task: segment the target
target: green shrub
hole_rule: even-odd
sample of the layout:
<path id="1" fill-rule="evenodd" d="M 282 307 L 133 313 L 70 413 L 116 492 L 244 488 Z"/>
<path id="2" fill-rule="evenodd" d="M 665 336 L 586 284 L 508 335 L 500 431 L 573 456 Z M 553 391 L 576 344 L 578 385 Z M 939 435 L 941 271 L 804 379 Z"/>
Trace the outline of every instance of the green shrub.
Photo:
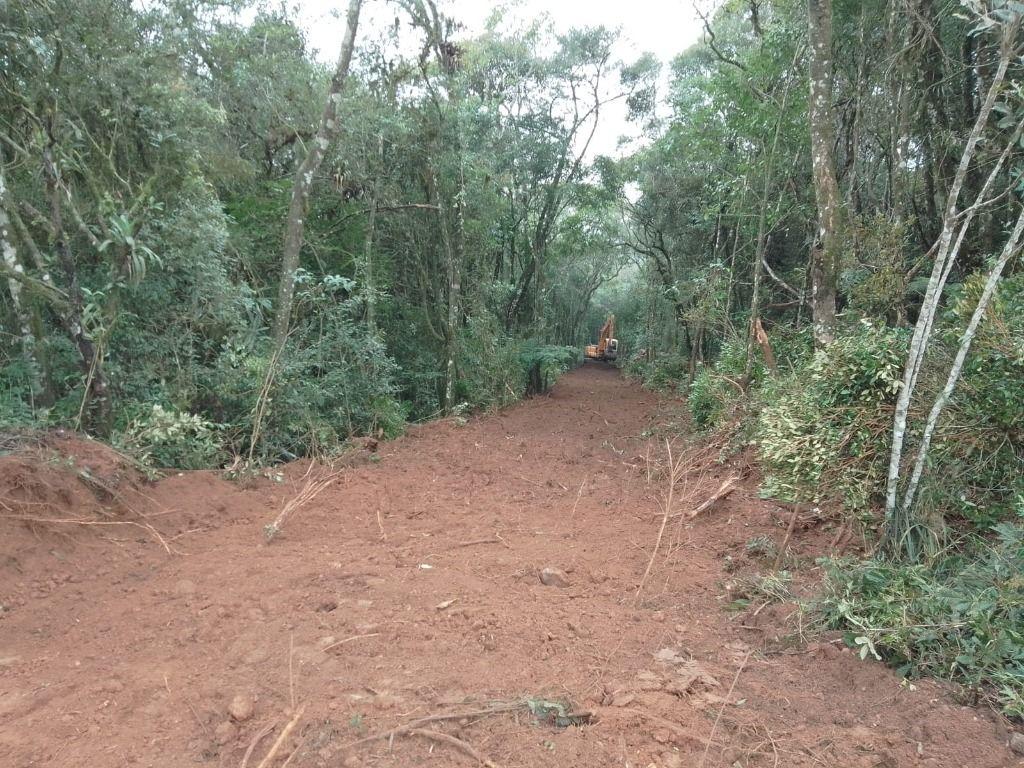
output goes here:
<path id="1" fill-rule="evenodd" d="M 34 425 L 42 415 L 32 404 L 33 397 L 32 386 L 33 373 L 28 362 L 22 357 L 17 357 L 0 367 L 0 429 L 20 428 Z"/>
<path id="2" fill-rule="evenodd" d="M 644 387 L 660 391 L 675 391 L 687 382 L 689 374 L 689 357 L 676 352 L 663 352 L 656 355 L 652 361 L 644 354 L 634 355 L 621 359 L 620 366 L 626 375 L 639 380 Z M 635 344 L 630 349 L 645 349 Z"/>
<path id="3" fill-rule="evenodd" d="M 1012 515 L 1014 500 L 1024 494 L 1024 316 L 1024 273 L 1005 279 L 980 328 L 951 402 L 940 424 L 930 457 L 930 468 L 923 478 L 919 503 L 928 516 L 958 519 L 970 525 L 990 526 Z M 982 276 L 974 276 L 964 285 L 944 320 L 941 340 L 946 350 L 952 349 L 975 306 L 982 287 Z"/>
<path id="4" fill-rule="evenodd" d="M 714 366 L 700 365 L 689 389 L 687 403 L 695 424 L 704 429 L 720 427 L 744 396 L 741 387 L 746 365 L 746 345 L 744 340 L 734 338 L 725 342 Z M 766 370 L 762 360 L 758 357 L 752 369 L 751 385 L 755 386 L 765 378 Z"/>
<path id="5" fill-rule="evenodd" d="M 539 394 L 547 391 L 561 374 L 582 364 L 582 351 L 576 347 L 568 346 L 544 345 L 528 341 L 520 348 L 520 364 L 525 374 L 527 385 L 526 394 Z"/>
<path id="6" fill-rule="evenodd" d="M 215 466 L 227 457 L 219 441 L 218 426 L 195 414 L 164 409 L 160 404 L 152 406 L 151 410 L 131 420 L 124 432 L 117 436 L 116 442 L 145 465 L 164 468 L 199 469 Z"/>
<path id="7" fill-rule="evenodd" d="M 404 429 L 405 412 L 395 398 L 393 380 L 396 368 L 380 341 L 367 335 L 347 319 L 339 318 L 326 327 L 316 342 L 287 354 L 273 388 L 264 435 L 264 453 L 271 455 L 297 456 L 334 451 L 347 438 L 362 434 L 380 434 L 389 438 L 398 434 Z"/>
<path id="8" fill-rule="evenodd" d="M 657 390 L 675 390 L 688 379 L 689 363 L 688 357 L 682 354 L 670 353 L 656 357 L 654 361 L 645 365 L 642 371 L 642 379 L 644 386 Z"/>
<path id="9" fill-rule="evenodd" d="M 690 387 L 687 399 L 687 404 L 695 425 L 699 428 L 704 429 L 717 426 L 721 421 L 731 399 L 727 390 L 727 384 L 722 377 L 717 375 L 712 367 L 701 365 Z"/>
<path id="10" fill-rule="evenodd" d="M 398 435 L 405 425 L 406 409 L 397 399 L 396 366 L 379 339 L 369 335 L 364 326 L 351 319 L 355 305 L 332 294 L 344 292 L 344 286 L 325 280 L 319 288 L 325 288 L 322 311 L 314 318 L 298 324 L 278 364 L 260 426 L 260 438 L 254 454 L 269 461 L 333 452 L 350 436 L 366 434 Z M 198 404 L 202 412 L 224 424 L 233 450 L 239 454 L 247 453 L 253 428 L 254 407 L 267 375 L 269 356 L 265 350 L 238 340 L 224 343 L 214 364 L 200 373 Z M 306 287 L 302 301 L 313 301 Z"/>
<path id="11" fill-rule="evenodd" d="M 901 675 L 929 675 L 945 678 L 980 691 L 995 700 L 1007 716 L 1024 717 L 1024 527 L 1007 523 L 998 525 L 994 542 L 976 541 L 963 551 L 949 554 L 931 563 L 908 565 L 872 560 L 859 562 L 826 560 L 823 594 L 815 607 L 826 628 L 845 630 L 847 643 L 860 649 L 862 657 L 872 654 L 897 667 Z"/>
<path id="12" fill-rule="evenodd" d="M 856 235 L 847 245 L 856 251 L 855 256 L 840 274 L 840 289 L 847 298 L 847 303 L 850 311 L 865 317 L 886 319 L 890 322 L 897 322 L 905 317 L 908 289 L 905 262 L 909 242 L 907 222 L 891 220 L 887 215 L 879 213 L 869 218 L 857 217 L 851 223 L 850 233 Z"/>
<path id="13" fill-rule="evenodd" d="M 807 365 L 779 379 L 762 394 L 765 404 L 758 420 L 755 439 L 766 469 L 764 493 L 792 501 L 840 501 L 850 511 L 866 511 L 873 497 L 882 490 L 888 454 L 888 436 L 892 418 L 892 406 L 900 386 L 905 345 L 904 332 L 865 325 L 858 332 L 839 338 L 825 350 L 818 351 Z"/>
<path id="14" fill-rule="evenodd" d="M 520 344 L 500 330 L 498 325 L 488 314 L 470 320 L 460 337 L 458 373 L 458 379 L 455 391 L 456 400 L 471 410 L 477 410 L 508 405 L 522 397 L 526 387 L 526 376 L 520 362 Z"/>

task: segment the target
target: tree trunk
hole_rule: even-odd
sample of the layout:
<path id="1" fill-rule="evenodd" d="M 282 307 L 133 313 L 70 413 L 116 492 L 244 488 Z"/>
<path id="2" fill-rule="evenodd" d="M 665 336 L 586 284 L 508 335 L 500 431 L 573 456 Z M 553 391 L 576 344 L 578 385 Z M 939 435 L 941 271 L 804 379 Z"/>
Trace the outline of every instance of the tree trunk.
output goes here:
<path id="1" fill-rule="evenodd" d="M 457 348 L 461 285 L 460 274 L 461 258 L 461 247 L 456 244 L 458 238 L 453 239 L 448 218 L 448 209 L 442 194 L 434 159 L 428 156 L 427 161 L 428 188 L 430 197 L 438 208 L 438 222 L 441 239 L 443 261 L 445 270 L 445 286 L 447 302 L 443 332 L 443 359 L 442 363 L 443 379 L 441 398 L 442 410 L 445 414 L 450 413 L 454 405 L 454 387 L 456 376 Z"/>
<path id="2" fill-rule="evenodd" d="M 1013 51 L 1017 30 L 1014 26 L 1003 30 L 999 65 L 967 141 L 948 195 L 934 264 L 910 344 L 901 387 L 895 407 L 893 433 L 887 478 L 885 516 L 885 538 L 891 550 L 900 543 L 910 527 L 909 510 L 897 505 L 901 465 L 910 407 L 923 360 L 930 342 L 934 321 L 945 284 L 955 262 L 965 235 L 977 210 L 977 203 L 963 212 L 958 212 L 959 198 L 984 129 L 1001 90 Z M 984 198 L 1007 156 L 1011 145 L 1016 143 L 1020 134 L 1020 125 L 979 194 L 979 198 Z"/>
<path id="3" fill-rule="evenodd" d="M 62 193 L 60 187 L 60 174 L 53 152 L 54 142 L 51 125 L 50 142 L 44 150 L 44 173 L 50 210 L 50 228 L 56 253 L 67 282 L 68 303 L 62 315 L 62 321 L 79 354 L 82 368 L 86 375 L 85 392 L 80 413 L 88 415 L 88 427 L 102 436 L 107 436 L 112 428 L 109 389 L 103 366 L 103 355 L 83 325 L 84 295 L 80 284 L 75 260 L 67 243 L 63 226 Z"/>
<path id="4" fill-rule="evenodd" d="M 379 180 L 374 182 L 371 191 L 371 195 L 364 249 L 363 280 L 364 284 L 363 288 L 367 328 L 371 336 L 375 336 L 377 331 L 376 320 L 376 306 L 377 292 L 374 269 L 373 249 L 378 201 Z M 378 174 L 383 174 L 383 135 L 378 133 Z"/>
<path id="5" fill-rule="evenodd" d="M 39 308 L 31 297 L 24 294 L 21 280 L 26 279 L 25 266 L 18 252 L 16 243 L 24 249 L 42 274 L 39 284 L 45 292 L 44 298 L 53 300 L 55 288 L 37 246 L 19 216 L 11 198 L 6 183 L 3 152 L 0 146 L 0 251 L 5 269 L 8 275 L 8 285 L 18 329 L 22 340 L 22 352 L 31 371 L 33 400 L 44 407 L 52 405 L 56 399 L 45 346 L 46 339 Z"/>
<path id="6" fill-rule="evenodd" d="M 1022 209 L 1015 226 L 1000 255 L 988 276 L 980 299 L 961 338 L 958 350 L 949 372 L 945 386 L 936 399 L 927 419 L 912 474 L 901 505 L 904 510 L 912 510 L 919 483 L 925 467 L 928 449 L 941 413 L 951 397 L 960 375 L 980 323 L 993 296 L 1005 267 L 1020 251 L 1022 234 L 1024 234 L 1024 209 Z"/>
<path id="7" fill-rule="evenodd" d="M 373 245 L 375 230 L 377 207 L 376 191 L 371 198 L 367 224 L 364 251 L 364 277 L 365 315 L 367 327 L 370 335 L 375 335 L 377 330 L 376 321 L 376 292 L 373 256 Z"/>
<path id="8" fill-rule="evenodd" d="M 456 375 L 456 364 L 458 340 L 458 324 L 461 311 L 461 270 L 463 258 L 463 229 L 461 225 L 462 210 L 460 201 L 456 201 L 456 235 L 454 243 L 446 243 L 446 276 L 448 299 L 445 333 L 446 342 L 445 347 L 445 386 L 443 408 L 446 414 L 450 413 L 454 405 L 454 387 Z M 442 218 L 447 214 L 438 197 L 442 209 L 439 214 Z M 446 221 L 441 229 L 447 233 L 448 229 Z"/>
<path id="9" fill-rule="evenodd" d="M 15 277 L 9 276 L 7 280 L 9 293 L 11 297 L 13 313 L 21 340 L 22 352 L 31 372 L 33 395 L 42 390 L 39 378 L 39 369 L 35 360 L 35 340 L 32 330 L 29 315 L 24 305 L 21 284 Z M 25 271 L 18 258 L 8 215 L 4 203 L 7 196 L 2 147 L 0 147 L 0 255 L 9 274 Z"/>
<path id="10" fill-rule="evenodd" d="M 327 149 L 339 132 L 338 107 L 345 85 L 352 56 L 362 0 L 350 0 L 347 15 L 347 27 L 336 69 L 330 85 L 319 128 L 303 161 L 296 172 L 287 220 L 277 304 L 273 330 L 275 349 L 281 349 L 284 345 L 289 331 L 294 292 L 295 273 L 299 265 L 299 257 L 304 238 L 304 226 L 313 179 L 323 160 Z"/>
<path id="11" fill-rule="evenodd" d="M 32 375 L 32 390 L 35 394 L 42 389 L 34 354 L 35 342 L 28 313 L 25 308 L 21 293 L 22 285 L 12 276 L 7 278 L 8 290 L 11 298 L 13 314 L 21 341 L 22 352 Z M 23 268 L 17 257 L 17 253 L 9 227 L 8 217 L 4 208 L 0 205 L 0 251 L 5 267 L 9 273 L 23 272 Z M 4 181 L 0 174 L 0 198 L 4 192 L 3 186 Z"/>
<path id="12" fill-rule="evenodd" d="M 842 211 L 834 157 L 834 125 L 832 103 L 832 15 L 831 0 L 808 0 L 810 59 L 810 102 L 809 117 L 814 188 L 818 211 L 818 227 L 817 240 L 811 251 L 811 299 L 815 341 L 820 347 L 829 344 L 835 338 L 836 316 L 836 301 L 839 267 Z"/>

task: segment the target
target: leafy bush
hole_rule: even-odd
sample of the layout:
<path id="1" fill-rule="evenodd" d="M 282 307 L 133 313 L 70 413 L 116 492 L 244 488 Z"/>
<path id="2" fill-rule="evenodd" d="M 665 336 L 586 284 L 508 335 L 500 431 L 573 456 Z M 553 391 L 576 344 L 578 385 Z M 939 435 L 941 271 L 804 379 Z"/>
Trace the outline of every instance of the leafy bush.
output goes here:
<path id="1" fill-rule="evenodd" d="M 686 356 L 674 353 L 657 356 L 653 362 L 645 363 L 641 370 L 642 383 L 646 386 L 658 390 L 674 390 L 687 380 L 689 362 Z"/>
<path id="2" fill-rule="evenodd" d="M 924 477 L 920 497 L 922 507 L 928 515 L 958 518 L 971 525 L 989 526 L 1012 515 L 1014 500 L 1024 494 L 1024 403 L 1024 274 L 1018 274 L 1004 281 L 980 328 L 949 407 L 941 423 L 930 460 L 932 468 Z M 981 275 L 966 281 L 944 321 L 943 340 L 946 349 L 952 348 L 975 307 L 982 285 Z"/>
<path id="3" fill-rule="evenodd" d="M 879 213 L 869 218 L 857 217 L 851 224 L 851 234 L 855 234 L 848 246 L 856 251 L 855 258 L 841 273 L 840 288 L 847 297 L 850 310 L 868 318 L 883 318 L 895 323 L 905 318 L 908 288 L 904 261 L 908 236 L 908 224 Z"/>
<path id="4" fill-rule="evenodd" d="M 459 377 L 455 391 L 456 400 L 473 410 L 505 406 L 520 398 L 526 389 L 526 375 L 521 365 L 519 343 L 498 329 L 498 325 L 489 315 L 471 319 L 460 339 L 459 360 Z"/>
<path id="5" fill-rule="evenodd" d="M 823 561 L 826 571 L 823 594 L 816 608 L 826 628 L 845 630 L 848 644 L 861 649 L 861 656 L 872 654 L 896 666 L 902 675 L 931 675 L 955 681 L 994 699 L 1006 715 L 1024 718 L 1024 527 L 1006 523 L 997 526 L 995 542 L 976 541 L 964 552 L 952 553 L 929 564 L 902 565 L 879 561 Z"/>
<path id="6" fill-rule="evenodd" d="M 278 364 L 261 422 L 255 454 L 270 461 L 334 451 L 350 436 L 370 433 L 393 436 L 402 431 L 407 413 L 396 397 L 396 366 L 381 342 L 352 318 L 356 305 L 343 297 L 351 283 L 328 276 L 313 283 L 302 283 L 296 302 L 321 305 L 317 317 L 298 324 Z M 227 426 L 233 451 L 240 454 L 248 451 L 256 400 L 266 380 L 270 359 L 266 350 L 235 340 L 224 343 L 213 365 L 201 372 L 199 405 L 203 411 Z"/>
<path id="7" fill-rule="evenodd" d="M 652 361 L 649 352 L 657 346 L 644 346 L 644 337 L 638 336 L 628 348 L 637 352 L 624 358 L 620 358 L 620 366 L 626 375 L 639 380 L 644 387 L 660 391 L 675 391 L 689 379 L 689 360 L 687 356 L 675 351 L 666 351 L 655 355 Z"/>
<path id="8" fill-rule="evenodd" d="M 188 469 L 198 469 L 214 466 L 226 457 L 219 440 L 218 426 L 195 414 L 165 409 L 157 403 L 150 411 L 132 419 L 117 441 L 125 449 L 136 456 L 146 466 Z"/>
<path id="9" fill-rule="evenodd" d="M 363 434 L 379 434 L 389 437 L 399 434 L 404 426 L 405 412 L 395 398 L 393 382 L 396 367 L 379 340 L 367 336 L 347 320 L 335 320 L 314 343 L 287 354 L 273 388 L 263 433 L 263 453 L 270 457 L 299 456 L 333 451 L 348 437 Z"/>
<path id="10" fill-rule="evenodd" d="M 559 375 L 581 364 L 583 355 L 578 348 L 569 346 L 543 345 L 527 341 L 520 350 L 520 363 L 526 374 L 527 385 L 526 394 L 537 394 L 546 392 L 553 384 Z"/>
<path id="11" fill-rule="evenodd" d="M 687 399 L 687 404 L 696 426 L 703 429 L 717 426 L 722 420 L 730 400 L 724 379 L 716 374 L 713 368 L 701 364 L 690 387 Z"/>
<path id="12" fill-rule="evenodd" d="M 32 383 L 33 373 L 28 362 L 23 358 L 17 358 L 0 367 L 0 429 L 18 428 L 32 425 L 40 415 L 32 405 Z"/>
<path id="13" fill-rule="evenodd" d="M 719 357 L 714 366 L 700 365 L 689 390 L 687 404 L 696 425 L 701 428 L 715 428 L 721 425 L 736 404 L 743 396 L 740 383 L 745 373 L 746 359 L 746 342 L 734 337 L 723 344 Z M 766 370 L 762 361 L 757 359 L 752 371 L 752 385 L 764 380 Z"/>
<path id="14" fill-rule="evenodd" d="M 858 332 L 840 338 L 826 349 L 818 351 L 807 365 L 774 383 L 763 395 L 765 402 L 756 428 L 756 440 L 767 472 L 763 488 L 767 494 L 794 501 L 840 500 L 850 511 L 863 511 L 882 488 L 888 452 L 887 434 L 891 426 L 892 406 L 900 385 L 906 336 L 900 331 L 865 325 Z"/>

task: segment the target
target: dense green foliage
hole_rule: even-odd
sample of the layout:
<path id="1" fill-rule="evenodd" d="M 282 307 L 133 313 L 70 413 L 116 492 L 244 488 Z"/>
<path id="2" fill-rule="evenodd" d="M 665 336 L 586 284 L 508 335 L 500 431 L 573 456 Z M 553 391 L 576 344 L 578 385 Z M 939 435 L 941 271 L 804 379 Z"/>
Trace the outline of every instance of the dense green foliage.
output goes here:
<path id="1" fill-rule="evenodd" d="M 709 429 L 743 423 L 759 449 L 767 471 L 766 492 L 790 500 L 824 502 L 869 520 L 885 489 L 894 403 L 901 388 L 911 322 L 921 307 L 927 266 L 943 223 L 942 200 L 987 83 L 979 63 L 997 52 L 989 36 L 1001 21 L 1020 23 L 1001 3 L 971 7 L 982 23 L 933 8 L 907 19 L 883 3 L 831 3 L 836 102 L 848 105 L 835 113 L 840 188 L 846 220 L 838 284 L 840 333 L 833 344 L 813 350 L 807 250 L 818 226 L 810 159 L 806 69 L 796 65 L 809 58 L 806 4 L 777 2 L 756 4 L 726 3 L 709 23 L 708 43 L 686 52 L 675 61 L 670 101 L 674 112 L 654 143 L 620 165 L 619 173 L 640 187 L 641 197 L 625 206 L 638 267 L 626 274 L 633 290 L 611 294 L 611 305 L 631 330 L 626 368 L 652 386 L 674 388 L 687 395 L 696 426 Z M 935 437 L 917 506 L 936 531 L 959 522 L 990 524 L 1011 515 L 1024 458 L 1021 426 L 1024 410 L 1021 370 L 1020 273 L 1006 278 L 989 306 Z M 922 420 L 938 391 L 981 292 L 982 276 L 1019 206 L 1015 193 L 992 199 L 990 214 L 967 229 L 911 411 Z M 965 185 L 977 192 L 986 173 L 1013 191 L 1019 175 L 1021 148 L 1011 143 L 1006 163 L 995 162 L 1023 106 L 1010 88 L 987 125 L 989 148 L 979 155 Z M 751 338 L 752 290 L 760 280 L 757 318 L 767 331 L 765 343 Z M 910 144 L 922 149 L 918 161 L 893 169 L 892 158 Z M 894 65 L 876 69 L 864 51 L 893 50 Z M 924 89 L 891 91 L 916 77 L 923 77 Z M 770 345 L 776 370 L 769 370 L 762 352 Z"/>
<path id="2" fill-rule="evenodd" d="M 817 607 L 827 627 L 843 629 L 851 646 L 860 647 L 862 656 L 872 654 L 893 663 L 903 675 L 927 674 L 961 683 L 976 694 L 990 697 L 1009 715 L 1024 719 L 1024 533 L 1019 525 L 1000 524 L 992 541 L 975 540 L 932 562 L 912 565 L 898 565 L 877 560 L 860 562 L 827 562 L 826 589 Z"/>
<path id="3" fill-rule="evenodd" d="M 5 283 L 0 344 L 0 427 L 64 424 L 112 438 L 156 465 L 216 465 L 237 456 L 266 462 L 332 451 L 352 434 L 397 434 L 406 420 L 501 405 L 547 387 L 575 358 L 562 349 L 588 338 L 590 297 L 623 261 L 615 207 L 586 147 L 602 104 L 616 98 L 642 98 L 657 67 L 648 59 L 627 68 L 610 58 L 615 34 L 597 27 L 556 34 L 546 22 L 507 32 L 498 16 L 479 38 L 455 38 L 457 26 L 427 2 L 396 2 L 397 27 L 361 38 L 339 109 L 342 128 L 313 181 L 286 347 L 277 355 L 270 337 L 293 174 L 314 137 L 329 78 L 286 11 L 257 10 L 250 23 L 242 23 L 244 5 L 210 0 L 147 4 L 55 1 L 5 4 L 0 12 L 0 157 Z"/>
<path id="4" fill-rule="evenodd" d="M 814 353 L 805 364 L 773 385 L 773 391 L 761 393 L 764 400 L 756 430 L 756 439 L 767 472 L 764 489 L 767 494 L 792 501 L 837 501 L 851 511 L 866 511 L 884 484 L 886 454 L 884 435 L 891 425 L 892 404 L 898 388 L 905 348 L 905 335 L 898 330 L 883 330 L 868 326 L 859 332 L 840 338 L 827 348 Z"/>

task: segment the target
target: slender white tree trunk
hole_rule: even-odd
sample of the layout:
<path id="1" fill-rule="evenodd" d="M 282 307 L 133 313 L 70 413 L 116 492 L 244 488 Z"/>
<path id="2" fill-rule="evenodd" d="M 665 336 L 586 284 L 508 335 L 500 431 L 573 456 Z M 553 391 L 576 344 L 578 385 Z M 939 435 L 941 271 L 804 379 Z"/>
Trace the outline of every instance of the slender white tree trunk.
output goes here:
<path id="1" fill-rule="evenodd" d="M 12 307 L 18 326 L 21 339 L 23 353 L 30 366 L 34 369 L 34 337 L 32 333 L 28 314 L 23 305 L 21 284 L 17 278 L 9 276 L 7 280 L 7 284 L 12 303 Z M 0 254 L 8 274 L 23 273 L 23 268 L 18 258 L 17 253 L 10 230 L 10 224 L 6 211 L 0 205 Z M 2 171 L 0 171 L 0 200 L 4 195 L 4 182 Z"/>
<path id="2" fill-rule="evenodd" d="M 319 128 L 308 148 L 307 154 L 295 174 L 291 200 L 287 220 L 277 304 L 273 330 L 275 348 L 279 349 L 284 346 L 288 334 L 294 294 L 295 273 L 299 265 L 299 257 L 304 238 L 304 226 L 313 179 L 323 160 L 328 148 L 339 132 L 338 108 L 344 89 L 353 52 L 362 0 L 350 0 L 347 15 L 347 26 L 336 69 L 330 85 Z"/>
<path id="3" fill-rule="evenodd" d="M 911 477 L 901 503 L 903 509 L 911 509 L 915 500 L 916 493 L 923 473 L 932 437 L 942 411 L 950 399 L 961 374 L 963 366 L 981 321 L 994 294 L 1005 267 L 1020 251 L 1022 234 L 1024 234 L 1024 209 L 1022 209 L 1015 226 L 1000 255 L 988 276 L 981 297 L 961 338 L 958 350 L 949 372 L 945 386 L 935 401 L 927 419 Z"/>
<path id="4" fill-rule="evenodd" d="M 0 255 L 9 274 L 20 273 L 24 271 L 18 257 L 10 228 L 11 224 L 4 205 L 7 198 L 6 179 L 3 165 L 4 161 L 2 149 L 0 147 Z M 9 276 L 7 282 L 14 312 L 22 339 L 23 352 L 31 362 L 34 340 L 27 314 L 24 309 L 21 295 L 22 285 L 14 276 Z"/>
<path id="5" fill-rule="evenodd" d="M 943 289 L 957 256 L 964 236 L 976 209 L 970 209 L 964 221 L 960 221 L 958 210 L 959 197 L 981 136 L 1001 89 L 1012 54 L 1016 27 L 1004 29 L 1000 60 L 984 102 L 969 136 L 949 193 L 934 265 L 910 345 L 902 383 L 895 409 L 893 435 L 887 479 L 885 514 L 887 539 L 892 543 L 902 535 L 897 522 L 897 500 L 901 466 L 910 406 L 923 359 L 929 342 Z M 953 235 L 959 225 L 961 231 L 954 244 Z"/>
<path id="6" fill-rule="evenodd" d="M 766 251 L 769 238 L 766 228 L 769 199 L 774 168 L 774 163 L 787 106 L 792 79 L 787 79 L 779 108 L 779 112 L 770 149 L 767 155 L 762 197 L 759 211 L 757 240 L 755 250 L 754 272 L 747 343 L 745 368 L 742 382 L 745 389 L 750 383 L 753 371 L 753 363 L 755 343 L 759 337 L 757 331 L 761 326 L 761 299 L 760 292 L 766 261 Z M 802 47 L 793 58 L 794 67 L 801 53 Z M 770 368 L 774 374 L 774 360 Z"/>
<path id="7" fill-rule="evenodd" d="M 373 250 L 379 194 L 379 178 L 373 182 L 370 202 L 364 251 L 363 276 L 363 291 L 365 299 L 367 328 L 371 336 L 375 336 L 377 332 L 376 317 L 377 287 L 376 289 Z M 383 134 L 378 134 L 378 178 L 383 174 Z"/>

